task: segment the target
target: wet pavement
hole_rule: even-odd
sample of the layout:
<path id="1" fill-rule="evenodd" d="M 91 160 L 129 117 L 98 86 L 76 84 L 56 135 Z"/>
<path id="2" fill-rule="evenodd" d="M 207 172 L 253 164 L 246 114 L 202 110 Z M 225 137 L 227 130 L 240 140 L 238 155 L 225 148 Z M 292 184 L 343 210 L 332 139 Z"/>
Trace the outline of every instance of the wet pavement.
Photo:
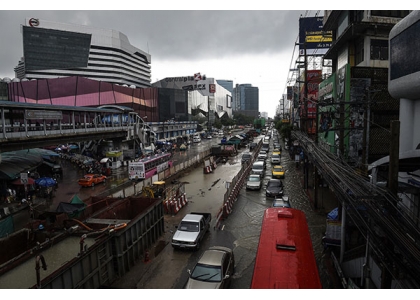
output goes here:
<path id="1" fill-rule="evenodd" d="M 212 213 L 214 226 L 214 218 L 223 200 L 224 184 L 234 176 L 241 166 L 241 153 L 224 165 L 219 166 L 212 174 L 203 174 L 202 168 L 197 168 L 184 175 L 181 180 L 187 183 L 186 189 L 189 202 L 176 216 L 165 216 L 165 235 L 150 252 L 150 260 L 140 262 L 135 266 L 122 278 L 113 283 L 112 288 L 135 289 L 183 289 L 189 276 L 187 270 L 192 268 L 202 252 L 181 251 L 172 249 L 170 242 L 175 227 L 186 213 L 193 211 L 204 211 Z M 234 205 L 232 214 L 225 220 L 221 222 L 221 230 L 213 229 L 202 244 L 202 249 L 215 245 L 227 246 L 234 249 L 236 264 L 231 289 L 249 289 L 251 283 L 256 252 L 259 240 L 262 218 L 265 209 L 271 206 L 271 199 L 266 199 L 264 188 L 260 191 L 248 191 L 243 187 Z M 285 193 L 290 196 L 293 207 L 305 211 L 312 239 L 315 256 L 318 264 L 321 281 L 324 289 L 341 289 L 341 283 L 334 269 L 329 252 L 325 250 L 321 243 L 326 227 L 326 214 L 335 207 L 334 198 L 325 190 L 321 209 L 314 210 L 310 198 L 311 193 L 303 188 L 303 175 L 302 170 L 296 169 L 295 164 L 288 155 L 282 154 L 282 165 L 286 168 L 285 187 Z M 271 178 L 270 171 L 271 167 L 268 161 L 264 184 Z"/>
<path id="2" fill-rule="evenodd" d="M 188 201 L 188 205 L 184 206 L 177 215 L 165 215 L 165 234 L 150 251 L 150 258 L 146 261 L 140 261 L 122 278 L 113 283 L 112 288 L 135 289 L 182 289 L 188 278 L 187 270 L 192 268 L 202 251 L 193 252 L 177 251 L 171 248 L 170 241 L 175 227 L 186 213 L 194 211 L 212 212 L 212 228 L 215 224 L 215 218 L 223 202 L 223 197 L 226 191 L 226 182 L 230 182 L 241 168 L 241 152 L 235 157 L 231 158 L 227 163 L 218 165 L 214 172 L 205 175 L 201 166 L 183 173 L 181 177 L 177 176 L 177 180 L 184 182 Z M 223 245 L 234 249 L 236 265 L 231 288 L 236 289 L 249 289 L 251 282 L 256 251 L 258 244 L 262 218 L 265 209 L 271 206 L 271 200 L 266 198 L 264 188 L 260 191 L 247 191 L 243 186 L 234 205 L 232 214 L 221 223 L 221 229 L 212 229 L 206 239 L 202 242 L 202 249 L 215 245 Z M 337 206 L 333 196 L 327 188 L 322 191 L 321 208 L 314 209 L 312 204 L 313 188 L 303 189 L 303 169 L 297 169 L 287 153 L 282 153 L 282 164 L 286 170 L 286 176 L 284 180 L 285 194 L 289 194 L 292 206 L 305 212 L 311 234 L 315 256 L 317 261 L 323 289 L 341 288 L 340 281 L 335 273 L 329 253 L 322 245 L 321 240 L 326 228 L 326 214 Z M 77 180 L 85 173 L 69 161 L 62 161 L 64 172 L 64 180 L 60 182 L 54 198 L 50 200 L 45 200 L 45 207 L 53 212 L 60 202 L 69 202 L 74 195 L 78 195 L 82 200 L 101 193 L 126 181 L 127 175 L 126 167 L 115 170 L 106 183 L 94 187 L 82 188 L 77 184 Z M 192 144 L 186 152 L 176 152 L 174 160 L 182 161 L 204 149 L 217 141 L 204 141 L 199 144 Z M 271 166 L 268 160 L 264 184 L 270 177 Z M 21 213 L 22 225 L 29 219 L 28 211 Z M 240 152 L 248 151 L 243 148 Z"/>

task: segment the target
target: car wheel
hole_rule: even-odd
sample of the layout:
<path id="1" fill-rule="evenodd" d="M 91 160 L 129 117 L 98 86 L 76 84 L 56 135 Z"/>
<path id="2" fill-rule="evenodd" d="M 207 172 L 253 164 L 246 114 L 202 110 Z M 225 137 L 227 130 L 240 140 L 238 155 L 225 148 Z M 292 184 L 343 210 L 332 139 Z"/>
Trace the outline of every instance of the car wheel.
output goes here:
<path id="1" fill-rule="evenodd" d="M 198 251 L 200 248 L 200 243 L 197 243 L 195 250 Z"/>

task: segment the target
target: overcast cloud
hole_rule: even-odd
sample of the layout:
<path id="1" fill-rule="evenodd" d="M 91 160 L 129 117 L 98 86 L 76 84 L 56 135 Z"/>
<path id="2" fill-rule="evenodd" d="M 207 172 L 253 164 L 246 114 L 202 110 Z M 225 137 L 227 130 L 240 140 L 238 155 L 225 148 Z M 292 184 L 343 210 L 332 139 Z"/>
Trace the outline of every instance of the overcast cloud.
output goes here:
<path id="1" fill-rule="evenodd" d="M 294 45 L 298 36 L 299 16 L 313 17 L 317 13 L 322 16 L 323 11 L 275 10 L 228 10 L 222 11 L 194 10 L 170 10 L 96 11 L 58 10 L 54 11 L 40 10 L 25 11 L 19 10 L 2 10 L 0 14 L 0 25 L 2 29 L 0 33 L 1 46 L 0 57 L 0 77 L 14 77 L 14 69 L 23 54 L 20 28 L 26 18 L 35 18 L 66 23 L 79 24 L 119 31 L 126 35 L 132 45 L 151 54 L 152 83 L 166 77 L 183 76 L 190 76 L 198 72 L 210 78 L 232 80 L 234 84 L 251 84 L 259 88 L 260 111 L 268 112 L 270 118 L 274 116 L 275 109 L 284 93 L 290 64 L 294 54 Z"/>

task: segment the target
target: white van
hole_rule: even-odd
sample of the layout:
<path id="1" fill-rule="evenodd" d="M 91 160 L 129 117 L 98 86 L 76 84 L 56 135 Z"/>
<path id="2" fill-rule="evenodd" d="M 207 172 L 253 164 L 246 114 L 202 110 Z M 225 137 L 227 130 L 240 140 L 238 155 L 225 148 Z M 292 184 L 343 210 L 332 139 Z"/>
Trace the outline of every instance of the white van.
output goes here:
<path id="1" fill-rule="evenodd" d="M 197 133 L 196 132 L 193 136 L 193 141 L 194 143 L 198 143 L 201 142 L 201 139 L 199 134 Z"/>

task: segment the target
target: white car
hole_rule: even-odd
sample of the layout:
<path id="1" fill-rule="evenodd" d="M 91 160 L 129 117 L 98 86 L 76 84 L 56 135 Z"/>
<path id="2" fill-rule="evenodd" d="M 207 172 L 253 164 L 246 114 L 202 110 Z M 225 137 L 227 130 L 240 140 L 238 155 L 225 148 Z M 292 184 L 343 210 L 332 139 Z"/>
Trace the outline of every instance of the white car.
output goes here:
<path id="1" fill-rule="evenodd" d="M 199 137 L 195 137 L 197 136 L 193 137 L 193 142 L 196 143 L 200 143 L 201 142 L 201 138 Z"/>
<path id="2" fill-rule="evenodd" d="M 273 154 L 271 157 L 271 164 L 279 164 L 281 163 L 281 159 L 280 155 L 276 154 Z"/>
<path id="3" fill-rule="evenodd" d="M 264 151 L 260 151 L 257 157 L 257 161 L 266 161 L 267 157 L 267 153 Z"/>

